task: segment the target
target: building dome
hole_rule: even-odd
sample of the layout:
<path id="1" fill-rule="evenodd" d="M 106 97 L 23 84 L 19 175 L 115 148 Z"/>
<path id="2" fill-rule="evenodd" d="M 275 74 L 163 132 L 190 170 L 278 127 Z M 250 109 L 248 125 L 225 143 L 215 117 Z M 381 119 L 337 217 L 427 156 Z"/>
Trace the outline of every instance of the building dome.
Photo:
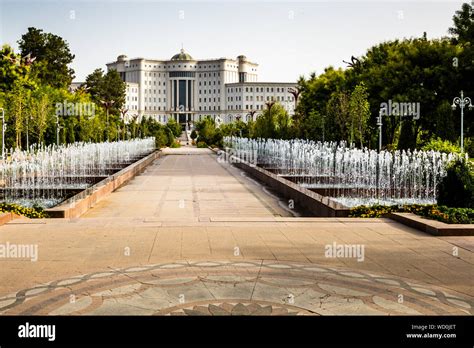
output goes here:
<path id="1" fill-rule="evenodd" d="M 117 61 L 124 61 L 128 59 L 128 58 L 127 56 L 122 54 L 123 55 L 119 55 L 117 58 Z"/>
<path id="2" fill-rule="evenodd" d="M 173 61 L 184 61 L 193 60 L 193 59 L 189 54 L 184 51 L 184 49 L 181 49 L 179 53 L 175 55 L 170 59 Z"/>

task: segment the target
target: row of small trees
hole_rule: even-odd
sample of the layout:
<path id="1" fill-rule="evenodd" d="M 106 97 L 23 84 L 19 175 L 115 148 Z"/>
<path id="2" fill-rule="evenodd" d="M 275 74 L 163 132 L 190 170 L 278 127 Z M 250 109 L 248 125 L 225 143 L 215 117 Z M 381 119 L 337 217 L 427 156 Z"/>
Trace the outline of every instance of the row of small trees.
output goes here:
<path id="1" fill-rule="evenodd" d="M 69 90 L 75 72 L 68 67 L 74 58 L 69 49 L 68 43 L 58 36 L 35 28 L 29 28 L 19 41 L 20 53 L 15 53 L 10 46 L 4 45 L 0 51 L 0 108 L 4 108 L 6 125 L 5 144 L 7 148 L 24 148 L 33 143 L 49 144 L 58 143 L 68 143 L 78 141 L 94 142 L 111 141 L 138 137 L 155 136 L 158 146 L 171 145 L 182 130 L 173 120 L 167 125 L 162 125 L 150 118 L 134 119 L 125 123 L 125 84 L 114 69 L 106 73 L 101 69 L 97 69 L 86 78 L 86 83 L 74 91 Z"/>

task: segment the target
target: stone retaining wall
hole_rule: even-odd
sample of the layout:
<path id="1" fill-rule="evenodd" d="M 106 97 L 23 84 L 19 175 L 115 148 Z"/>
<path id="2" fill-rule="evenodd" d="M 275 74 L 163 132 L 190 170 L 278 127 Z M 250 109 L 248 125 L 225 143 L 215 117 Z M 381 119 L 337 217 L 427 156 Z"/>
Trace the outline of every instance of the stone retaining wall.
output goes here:
<path id="1" fill-rule="evenodd" d="M 470 224 L 449 224 L 434 220 L 424 218 L 412 213 L 389 213 L 388 217 L 396 221 L 408 226 L 422 231 L 436 236 L 474 236 L 474 225 Z"/>
<path id="2" fill-rule="evenodd" d="M 332 200 L 317 193 L 313 192 L 262 168 L 242 162 L 237 161 L 234 165 L 243 170 L 275 190 L 282 194 L 285 198 L 293 200 L 295 203 L 316 216 L 321 217 L 348 217 L 350 209 Z"/>
<path id="3" fill-rule="evenodd" d="M 161 156 L 161 151 L 157 150 L 147 156 L 92 186 L 88 188 L 55 207 L 44 210 L 51 218 L 77 218 L 83 214 L 95 204 L 143 171 L 148 165 Z"/>

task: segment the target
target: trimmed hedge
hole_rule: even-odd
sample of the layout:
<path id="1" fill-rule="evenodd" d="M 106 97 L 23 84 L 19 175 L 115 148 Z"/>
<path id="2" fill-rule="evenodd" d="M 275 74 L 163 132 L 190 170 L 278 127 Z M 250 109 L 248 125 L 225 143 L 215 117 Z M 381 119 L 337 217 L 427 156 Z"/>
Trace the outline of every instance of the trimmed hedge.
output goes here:
<path id="1" fill-rule="evenodd" d="M 350 217 L 373 218 L 382 217 L 389 213 L 396 212 L 409 212 L 427 218 L 451 224 L 474 224 L 474 209 L 466 208 L 452 208 L 444 206 L 432 205 L 416 205 L 390 206 L 376 205 L 374 206 L 361 206 L 352 208 L 349 215 Z"/>
<path id="2" fill-rule="evenodd" d="M 21 206 L 16 204 L 8 203 L 0 203 L 0 212 L 2 213 L 9 212 L 14 213 L 18 215 L 22 215 L 29 218 L 45 218 L 48 216 L 47 215 L 42 208 L 38 206 L 28 207 Z"/>
<path id="3" fill-rule="evenodd" d="M 438 204 L 451 207 L 474 208 L 474 166 L 471 162 L 461 159 L 450 164 L 447 170 L 447 175 L 440 181 L 437 200 Z"/>

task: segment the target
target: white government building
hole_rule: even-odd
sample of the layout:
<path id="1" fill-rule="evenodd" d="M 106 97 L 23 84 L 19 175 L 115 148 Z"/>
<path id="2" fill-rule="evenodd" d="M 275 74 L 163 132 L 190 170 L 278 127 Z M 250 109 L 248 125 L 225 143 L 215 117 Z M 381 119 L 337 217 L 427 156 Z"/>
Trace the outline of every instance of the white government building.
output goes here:
<path id="1" fill-rule="evenodd" d="M 143 117 L 152 117 L 161 122 L 166 123 L 171 117 L 183 124 L 198 121 L 208 114 L 215 118 L 219 117 L 225 124 L 239 119 L 243 121 L 254 120 L 265 107 L 267 102 L 274 101 L 280 103 L 291 115 L 294 113 L 295 101 L 289 90 L 297 86 L 297 83 L 290 83 L 258 82 L 258 64 L 249 61 L 242 54 L 235 59 L 226 58 L 195 60 L 181 48 L 180 53 L 176 54 L 169 60 L 162 60 L 138 58 L 130 59 L 124 55 L 118 56 L 117 61 L 107 64 L 107 70 L 116 69 L 126 84 L 126 97 L 125 108 L 129 110 L 126 115 L 127 119 L 134 116 Z"/>

